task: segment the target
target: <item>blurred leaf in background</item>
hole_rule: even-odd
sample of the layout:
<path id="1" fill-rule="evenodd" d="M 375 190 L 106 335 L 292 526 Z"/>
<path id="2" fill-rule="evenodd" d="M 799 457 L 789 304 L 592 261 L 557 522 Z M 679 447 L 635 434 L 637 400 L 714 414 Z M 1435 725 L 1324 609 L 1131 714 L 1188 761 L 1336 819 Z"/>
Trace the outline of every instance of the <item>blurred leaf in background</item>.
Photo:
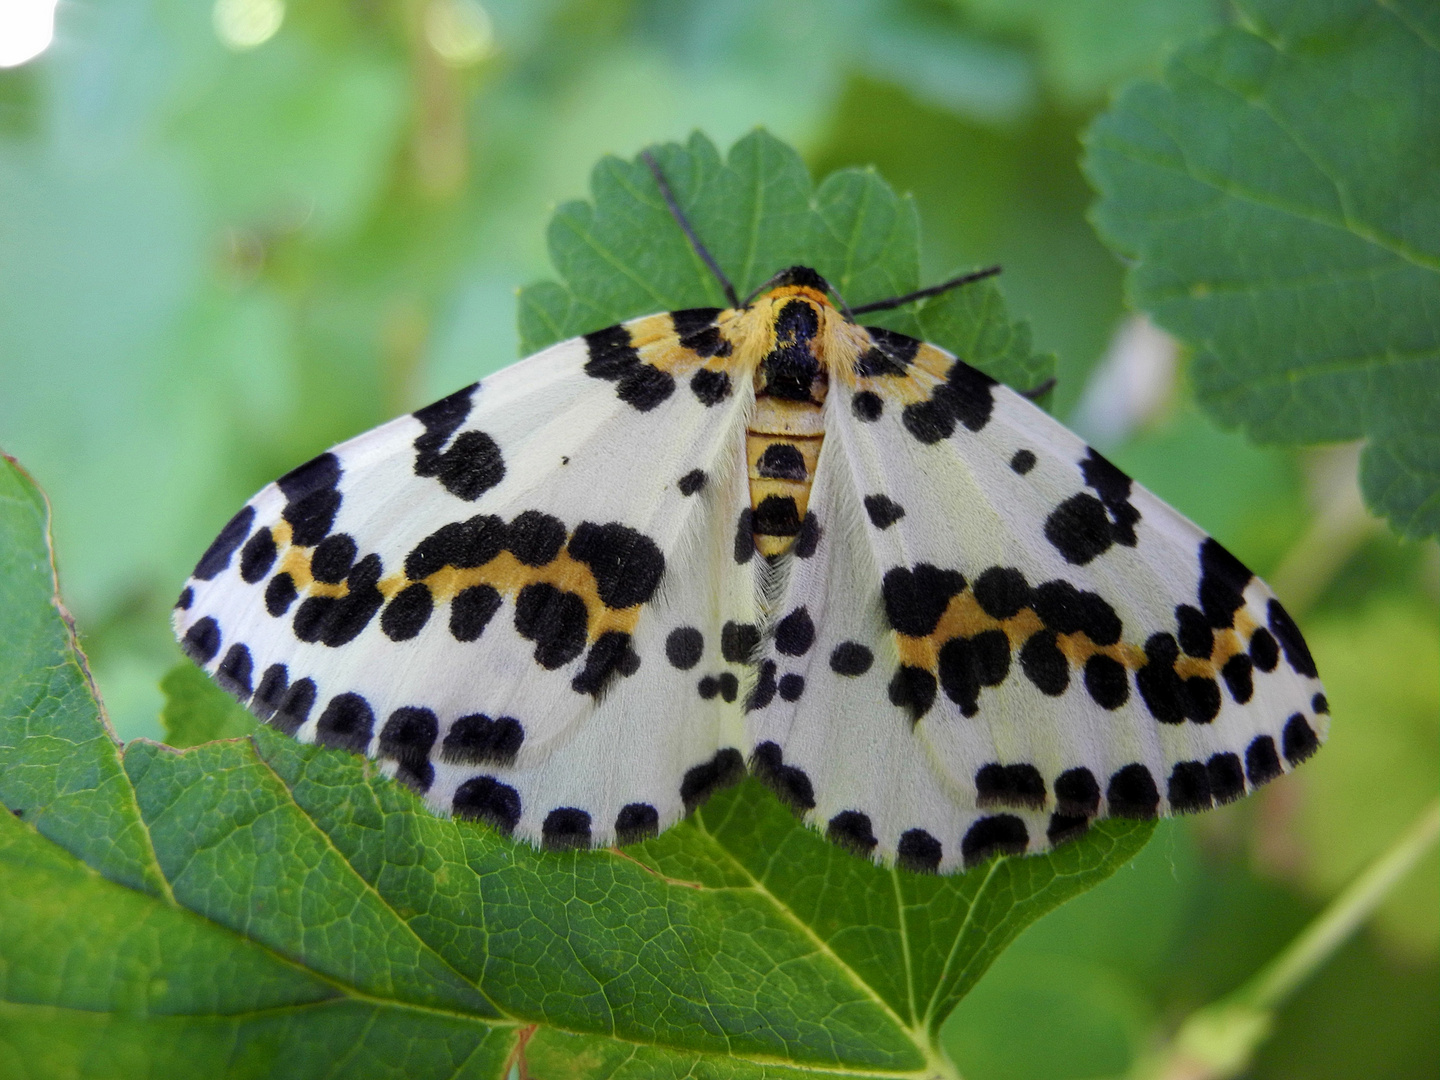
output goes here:
<path id="1" fill-rule="evenodd" d="M 516 288 L 550 276 L 545 226 L 553 206 L 582 194 L 596 160 L 702 129 L 722 148 L 759 124 L 799 148 L 813 175 L 870 164 L 913 201 L 924 235 L 918 275 L 928 282 L 956 268 L 1002 262 L 998 290 L 1033 330 L 1033 352 L 1058 355 L 1054 412 L 1074 419 L 1122 465 L 1294 595 L 1332 693 L 1335 739 L 1295 783 L 1194 822 L 1166 824 L 1134 864 L 1025 932 L 949 1020 L 945 1042 L 970 1080 L 1119 1076 L 1190 1010 L 1227 992 L 1275 954 L 1434 785 L 1440 568 L 1434 549 L 1366 528 L 1326 529 L 1354 489 L 1290 446 L 1257 447 L 1201 409 L 1212 333 L 1156 316 L 1190 346 L 1155 331 L 1140 354 L 1160 388 L 1103 430 L 1082 404 L 1109 372 L 1134 379 L 1122 357 L 1138 323 L 1122 297 L 1124 269 L 1085 220 L 1094 197 L 1078 165 L 1080 134 L 1128 78 L 1146 77 L 1148 89 L 1123 92 L 1107 124 L 1159 94 L 1176 107 L 1204 85 L 1193 66 L 1164 75 L 1171 54 L 1215 56 L 1215 40 L 1338 42 L 1293 61 L 1330 70 L 1374 36 L 1346 43 L 1326 21 L 1348 5 L 1296 4 L 1297 22 L 1278 20 L 1276 4 L 1235 6 L 1187 0 L 646 2 L 617 0 L 228 1 L 221 7 L 131 0 L 111 5 L 61 7 L 57 43 L 40 59 L 0 74 L 0 445 L 23 458 L 54 498 L 62 576 L 119 733 L 196 742 L 231 728 L 188 723 L 176 684 L 162 727 L 160 679 L 179 659 L 168 630 L 168 608 L 194 557 L 251 491 L 328 444 L 469 382 L 518 355 Z M 1431 1077 L 1440 1052 L 1432 863 L 1387 904 L 1374 933 L 1356 940 L 1284 1010 L 1252 1073 L 1257 1077 Z M 1397 145 L 1407 113 L 1376 109 L 1362 145 Z M 1192 250 L 1191 240 L 1167 233 L 1141 253 L 1153 260 Z M 1130 301 L 1203 308 L 1183 287 L 1172 297 L 1135 288 Z M 1380 187 L 1420 199 L 1436 188 L 1421 177 Z M 1371 9 L 1368 26 L 1416 5 Z M 1214 134 L 1198 117 L 1176 137 Z"/>

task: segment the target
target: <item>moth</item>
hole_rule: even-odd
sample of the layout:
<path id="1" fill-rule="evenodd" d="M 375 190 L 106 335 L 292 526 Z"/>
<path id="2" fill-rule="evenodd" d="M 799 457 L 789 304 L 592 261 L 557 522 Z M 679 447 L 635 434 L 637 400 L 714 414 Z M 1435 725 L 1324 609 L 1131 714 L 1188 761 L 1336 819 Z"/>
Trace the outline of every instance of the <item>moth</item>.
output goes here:
<path id="1" fill-rule="evenodd" d="M 789 267 L 743 302 L 693 232 L 656 162 L 646 156 L 663 197 L 728 296 L 730 306 L 657 313 L 570 339 L 304 463 L 251 498 L 201 557 L 178 602 L 173 625 L 186 652 L 264 722 L 301 740 L 371 755 L 438 813 L 473 819 L 547 849 L 627 844 L 657 835 L 748 769 L 826 837 L 862 856 L 914 871 L 955 872 L 995 856 L 1040 852 L 1082 834 L 1095 819 L 1195 812 L 1236 799 L 1306 760 L 1327 737 L 1329 708 L 1300 631 L 1268 588 L 1224 548 L 1027 399 L 938 347 L 860 321 L 866 312 L 908 304 L 987 275 L 987 270 L 892 300 L 851 309 L 813 268 Z"/>

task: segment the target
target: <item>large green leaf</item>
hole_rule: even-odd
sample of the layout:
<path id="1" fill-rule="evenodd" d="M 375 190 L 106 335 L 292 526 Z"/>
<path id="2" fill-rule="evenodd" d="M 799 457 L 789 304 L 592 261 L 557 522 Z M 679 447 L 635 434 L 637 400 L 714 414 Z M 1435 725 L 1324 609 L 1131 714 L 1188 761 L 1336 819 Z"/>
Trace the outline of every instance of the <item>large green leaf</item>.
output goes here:
<path id="1" fill-rule="evenodd" d="M 828 845 L 753 781 L 723 793 L 681 825 L 629 851 L 541 853 L 475 824 L 434 818 L 411 792 L 356 756 L 302 745 L 242 718 L 228 699 L 191 669 L 167 676 L 166 731 L 184 750 L 137 739 L 122 749 L 111 736 L 58 603 L 44 498 L 8 458 L 0 482 L 0 797 L 24 817 L 0 816 L 0 1073 L 8 1055 L 34 1075 L 312 1075 L 501 1076 L 522 1050 L 538 1076 L 680 1075 L 698 1071 L 757 1078 L 817 1067 L 853 1075 L 943 1075 L 951 1071 L 936 1043 L 940 1023 L 1015 935 L 1040 915 L 1109 875 L 1146 842 L 1151 824 L 1111 821 L 1048 856 L 999 860 L 948 878 L 883 869 Z M 792 150 L 756 134 L 730 154 L 771 208 L 709 225 L 743 288 L 791 261 L 813 261 L 857 302 L 914 286 L 914 213 L 871 173 L 843 172 L 812 194 Z M 556 335 L 594 327 L 633 310 L 699 302 L 715 287 L 699 272 L 675 286 L 663 260 L 634 271 L 646 218 L 615 224 L 625 200 L 602 200 L 598 209 L 566 207 L 556 230 L 578 242 L 557 256 L 571 283 L 530 292 L 526 311 L 551 313 Z M 1044 371 L 991 289 L 968 289 L 898 320 L 1012 376 Z M 769 231 L 772 210 L 817 231 L 805 247 Z M 662 150 L 678 186 L 689 182 L 677 155 L 705 161 L 708 144 L 696 138 L 688 151 Z M 738 245 L 720 225 L 751 218 L 766 227 Z M 621 285 L 594 272 L 594 251 L 615 259 Z M 668 257 L 694 262 L 683 242 Z"/>
<path id="2" fill-rule="evenodd" d="M 683 147 L 669 143 L 652 150 L 689 222 L 743 297 L 781 270 L 798 263 L 818 270 L 853 307 L 919 289 L 919 221 L 910 196 L 898 196 L 872 169 L 839 169 L 815 188 L 797 152 L 761 129 L 737 141 L 724 161 L 710 140 L 696 132 Z M 722 288 L 693 249 L 670 212 L 647 165 L 607 156 L 596 165 L 591 182 L 593 202 L 576 201 L 560 206 L 550 226 L 549 252 L 564 283 L 545 281 L 523 289 L 520 300 L 521 354 L 624 319 L 659 311 L 726 303 Z M 1032 389 L 1054 374 L 1054 358 L 1032 352 L 1028 325 L 1010 321 L 997 289 L 986 280 L 903 309 L 865 315 L 864 320 L 924 338 L 1019 389 Z"/>
<path id="3" fill-rule="evenodd" d="M 1194 377 L 1198 398 L 1211 415 L 1263 441 L 1301 443 L 1366 437 L 1360 480 L 1369 504 L 1403 534 L 1422 537 L 1440 532 L 1440 7 L 1428 0 L 1237 0 L 1242 25 L 1219 32 L 1175 57 L 1160 82 L 1143 82 L 1124 92 L 1089 132 L 1087 167 L 1101 195 L 1093 216 L 1104 238 L 1134 261 L 1129 284 L 1134 302 L 1195 348 Z"/>

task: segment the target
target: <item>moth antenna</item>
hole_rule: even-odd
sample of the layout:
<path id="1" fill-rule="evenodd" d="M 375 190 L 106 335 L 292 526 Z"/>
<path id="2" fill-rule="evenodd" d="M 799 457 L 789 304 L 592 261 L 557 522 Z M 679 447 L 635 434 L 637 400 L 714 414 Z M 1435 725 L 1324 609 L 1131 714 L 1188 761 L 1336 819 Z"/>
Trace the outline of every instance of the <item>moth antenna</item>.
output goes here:
<path id="1" fill-rule="evenodd" d="M 984 269 L 968 273 L 930 287 L 889 299 L 859 306 L 851 310 L 853 314 L 862 314 L 874 311 L 892 309 L 925 298 L 943 293 L 973 282 L 997 275 L 1003 270 L 998 264 Z"/>
<path id="2" fill-rule="evenodd" d="M 1016 392 L 1021 396 L 1031 401 L 1036 401 L 1045 394 L 1049 392 L 1057 384 L 1057 380 L 1053 375 L 1037 386 L 1027 390 L 1020 390 Z"/>
<path id="3" fill-rule="evenodd" d="M 736 290 L 716 261 L 698 237 L 678 203 L 659 165 L 649 151 L 645 150 L 639 155 L 654 176 L 661 194 L 668 208 L 686 236 L 694 251 L 698 254 L 721 285 L 732 308 L 737 308 L 741 306 Z"/>

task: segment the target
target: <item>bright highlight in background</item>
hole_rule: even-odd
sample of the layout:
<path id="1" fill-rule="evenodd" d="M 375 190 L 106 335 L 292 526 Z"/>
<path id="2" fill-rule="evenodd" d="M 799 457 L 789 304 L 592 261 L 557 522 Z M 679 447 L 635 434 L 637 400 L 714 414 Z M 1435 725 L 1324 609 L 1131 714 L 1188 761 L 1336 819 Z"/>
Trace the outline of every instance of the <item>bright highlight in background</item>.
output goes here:
<path id="1" fill-rule="evenodd" d="M 15 67 L 28 61 L 42 53 L 53 41 L 56 0 L 0 0 L 0 68 Z"/>
<path id="2" fill-rule="evenodd" d="M 431 0 L 424 12 L 424 28 L 426 40 L 444 62 L 454 67 L 464 67 L 476 64 L 490 55 L 494 47 L 493 23 L 487 11 L 473 0 Z"/>
<path id="3" fill-rule="evenodd" d="M 233 50 L 242 51 L 257 47 L 271 38 L 283 23 L 285 8 L 283 0 L 216 0 L 212 14 L 215 31 L 221 42 Z"/>

